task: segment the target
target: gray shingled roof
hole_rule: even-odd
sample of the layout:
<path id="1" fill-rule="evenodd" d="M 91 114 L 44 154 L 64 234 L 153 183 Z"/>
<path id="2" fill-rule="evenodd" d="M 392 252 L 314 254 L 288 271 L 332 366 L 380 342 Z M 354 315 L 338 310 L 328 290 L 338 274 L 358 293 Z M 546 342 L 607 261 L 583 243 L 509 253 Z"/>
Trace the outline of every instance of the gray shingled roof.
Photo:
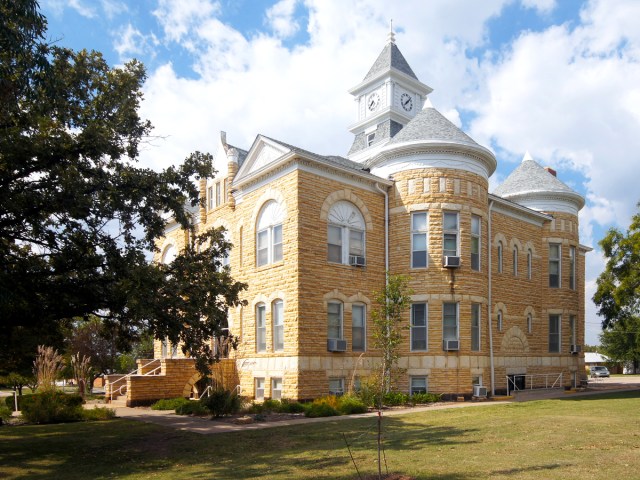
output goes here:
<path id="1" fill-rule="evenodd" d="M 242 165 L 248 154 L 248 151 L 235 146 L 231 145 L 228 144 L 228 147 L 236 149 L 238 153 L 238 167 L 242 166 Z"/>
<path id="2" fill-rule="evenodd" d="M 504 182 L 495 189 L 493 193 L 504 198 L 508 198 L 525 194 L 536 193 L 554 193 L 567 194 L 582 198 L 579 194 L 566 185 L 556 177 L 532 159 L 526 157 L 523 161 L 507 178 Z"/>
<path id="3" fill-rule="evenodd" d="M 363 165 L 359 163 L 340 156 L 325 156 L 317 154 L 269 137 L 264 137 L 287 148 L 297 153 L 338 165 L 344 167 L 360 171 L 364 170 Z"/>
<path id="4" fill-rule="evenodd" d="M 408 75 L 418 81 L 418 79 L 395 43 L 388 43 L 384 48 L 367 74 L 364 79 L 363 82 L 375 77 L 382 72 L 386 72 L 393 68 Z"/>
<path id="5" fill-rule="evenodd" d="M 476 146 L 480 146 L 475 141 L 452 123 L 433 107 L 428 106 L 421 111 L 398 133 L 391 140 L 390 144 L 395 144 L 414 141 L 442 141 L 460 143 Z"/>

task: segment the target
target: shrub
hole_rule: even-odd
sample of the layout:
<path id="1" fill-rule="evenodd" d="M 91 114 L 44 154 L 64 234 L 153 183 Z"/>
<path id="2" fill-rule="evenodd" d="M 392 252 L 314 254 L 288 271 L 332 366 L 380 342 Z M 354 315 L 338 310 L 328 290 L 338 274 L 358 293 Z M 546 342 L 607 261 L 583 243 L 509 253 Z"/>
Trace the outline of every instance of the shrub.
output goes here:
<path id="1" fill-rule="evenodd" d="M 179 415 L 204 415 L 209 413 L 208 409 L 199 401 L 187 401 L 178 405 L 175 409 L 175 413 Z"/>
<path id="2" fill-rule="evenodd" d="M 4 405 L 0 405 L 0 426 L 11 418 L 12 414 L 12 409 L 9 408 Z"/>
<path id="3" fill-rule="evenodd" d="M 397 406 L 404 405 L 409 403 L 409 399 L 408 395 L 400 392 L 386 392 L 383 397 L 383 404 L 387 406 Z"/>
<path id="4" fill-rule="evenodd" d="M 262 411 L 265 412 L 279 412 L 282 406 L 281 401 L 272 399 L 265 399 L 262 404 Z"/>
<path id="5" fill-rule="evenodd" d="M 262 414 L 264 411 L 264 407 L 262 403 L 256 403 L 254 400 L 246 409 L 246 413 L 255 414 Z"/>
<path id="6" fill-rule="evenodd" d="M 8 408 L 12 411 L 13 411 L 15 406 L 14 401 L 14 396 L 12 395 L 10 396 L 5 397 L 5 403 Z M 17 397 L 18 403 L 18 410 L 21 410 L 22 400 L 31 397 L 36 394 L 25 394 Z"/>
<path id="7" fill-rule="evenodd" d="M 316 403 L 315 401 L 312 403 L 307 405 L 305 409 L 305 416 L 312 418 L 334 416 L 338 416 L 339 414 L 338 410 L 327 403 Z"/>
<path id="8" fill-rule="evenodd" d="M 281 401 L 280 412 L 285 413 L 301 413 L 305 412 L 305 407 L 302 403 L 285 399 Z"/>
<path id="9" fill-rule="evenodd" d="M 105 407 L 98 407 L 91 409 L 83 409 L 82 416 L 84 421 L 96 421 L 109 420 L 114 419 L 116 415 L 115 410 Z"/>
<path id="10" fill-rule="evenodd" d="M 180 406 L 191 401 L 186 398 L 182 397 L 176 397 L 178 398 L 166 399 L 162 399 L 152 404 L 150 408 L 153 410 L 176 410 Z"/>
<path id="11" fill-rule="evenodd" d="M 346 395 L 341 397 L 340 396 L 338 409 L 340 413 L 346 415 L 364 413 L 368 411 L 368 409 L 361 399 L 356 396 L 352 395 Z"/>
<path id="12" fill-rule="evenodd" d="M 239 396 L 227 390 L 223 390 L 212 390 L 209 396 L 200 399 L 200 401 L 214 417 L 219 417 L 225 415 L 237 413 L 241 407 L 241 400 Z"/>
<path id="13" fill-rule="evenodd" d="M 45 392 L 23 397 L 21 403 L 21 411 L 22 415 L 28 422 L 37 424 L 60 423 L 79 421 L 83 419 L 82 396 L 75 394 L 69 394 L 53 391 Z"/>
<path id="14" fill-rule="evenodd" d="M 409 397 L 409 401 L 413 404 L 419 404 L 434 403 L 440 401 L 441 397 L 439 394 L 429 393 L 417 393 Z"/>

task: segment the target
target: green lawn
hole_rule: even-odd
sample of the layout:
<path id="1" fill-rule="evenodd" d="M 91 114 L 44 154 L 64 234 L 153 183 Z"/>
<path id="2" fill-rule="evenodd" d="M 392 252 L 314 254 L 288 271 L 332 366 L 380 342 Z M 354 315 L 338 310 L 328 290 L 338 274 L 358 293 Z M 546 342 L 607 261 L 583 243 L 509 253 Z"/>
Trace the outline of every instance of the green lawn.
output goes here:
<path id="1" fill-rule="evenodd" d="M 341 434 L 348 438 L 361 475 L 376 472 L 375 417 L 205 436 L 126 420 L 51 426 L 0 427 L 0 478 L 7 479 L 270 479 L 358 479 Z M 408 474 L 420 479 L 455 480 L 478 479 L 623 479 L 640 478 L 640 391 L 591 397 L 570 397 L 561 399 L 457 409 L 437 410 L 384 418 L 386 457 L 390 471 Z"/>

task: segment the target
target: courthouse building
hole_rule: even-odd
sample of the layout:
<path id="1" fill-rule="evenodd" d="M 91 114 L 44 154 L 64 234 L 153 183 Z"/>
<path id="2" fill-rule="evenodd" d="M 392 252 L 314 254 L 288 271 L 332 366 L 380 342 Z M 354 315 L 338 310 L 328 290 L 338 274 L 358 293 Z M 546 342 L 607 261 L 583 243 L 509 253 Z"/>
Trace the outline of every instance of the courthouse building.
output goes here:
<path id="1" fill-rule="evenodd" d="M 249 285 L 243 296 L 249 305 L 229 311 L 229 330 L 240 339 L 238 347 L 225 362 L 227 372 L 247 397 L 306 399 L 344 391 L 372 373 L 381 358 L 373 347 L 371 314 L 374 294 L 384 288 L 385 272 L 409 276 L 412 302 L 404 318 L 406 327 L 399 365 L 402 369 L 396 388 L 407 393 L 428 392 L 470 397 L 543 384 L 559 386 L 575 386 L 584 375 L 584 293 L 585 247 L 579 243 L 578 213 L 585 200 L 556 177 L 556 172 L 537 163 L 529 154 L 493 193 L 489 193 L 489 179 L 498 166 L 494 154 L 464 133 L 431 105 L 428 97 L 432 89 L 417 78 L 391 36 L 362 82 L 350 90 L 357 106 L 351 149 L 343 156 L 320 155 L 260 134 L 248 149 L 232 146 L 222 132 L 215 156 L 216 177 L 201 181 L 200 189 L 206 205 L 193 213 L 197 231 L 223 225 L 233 246 L 226 261 L 234 278 Z M 190 360 L 182 358 L 180 350 L 157 342 L 155 354 L 161 376 L 128 379 L 130 404 L 162 391 L 159 381 L 186 394 L 199 379 Z M 169 261 L 187 240 L 186 233 L 170 223 L 155 261 Z"/>

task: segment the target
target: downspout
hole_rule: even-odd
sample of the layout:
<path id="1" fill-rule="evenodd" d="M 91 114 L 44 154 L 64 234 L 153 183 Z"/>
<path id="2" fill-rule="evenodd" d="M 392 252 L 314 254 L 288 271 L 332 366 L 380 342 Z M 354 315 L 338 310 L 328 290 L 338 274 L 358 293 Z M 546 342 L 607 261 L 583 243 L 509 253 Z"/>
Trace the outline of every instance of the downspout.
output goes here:
<path id="1" fill-rule="evenodd" d="M 375 188 L 379 191 L 384 195 L 385 201 L 385 206 L 384 210 L 385 214 L 385 219 L 384 223 L 385 227 L 385 272 L 386 286 L 388 286 L 389 260 L 389 224 L 388 226 L 389 218 L 389 203 L 388 194 L 387 190 L 381 188 L 379 184 L 375 182 Z"/>
<path id="2" fill-rule="evenodd" d="M 495 376 L 494 355 L 492 329 L 492 246 L 491 242 L 492 234 L 492 219 L 491 214 L 494 203 L 492 199 L 489 204 L 488 215 L 488 239 L 487 243 L 488 249 L 488 318 L 489 336 L 490 358 L 491 391 L 491 395 L 495 397 Z"/>

